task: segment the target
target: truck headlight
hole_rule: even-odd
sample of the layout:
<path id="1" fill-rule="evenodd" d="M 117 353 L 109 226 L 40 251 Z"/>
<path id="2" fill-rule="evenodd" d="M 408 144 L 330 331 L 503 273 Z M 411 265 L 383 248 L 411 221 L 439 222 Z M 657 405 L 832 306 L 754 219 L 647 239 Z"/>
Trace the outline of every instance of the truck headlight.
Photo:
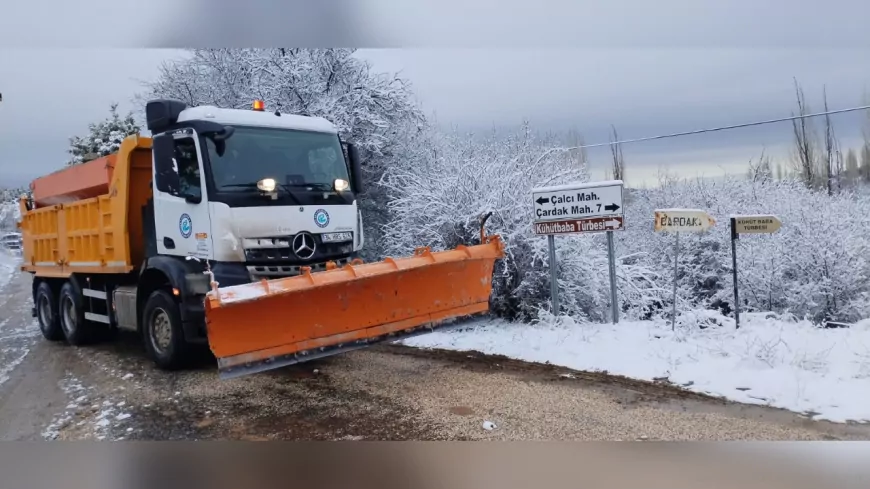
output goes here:
<path id="1" fill-rule="evenodd" d="M 335 179 L 334 182 L 334 189 L 339 192 L 346 191 L 349 187 L 349 183 L 347 180 L 341 179 Z"/>
<path id="2" fill-rule="evenodd" d="M 271 178 L 265 178 L 257 181 L 257 187 L 260 191 L 265 192 L 274 192 L 276 188 L 277 184 L 276 180 Z"/>
<path id="3" fill-rule="evenodd" d="M 339 232 L 335 233 L 325 233 L 321 235 L 321 238 L 324 243 L 336 243 L 349 241 L 353 241 L 353 236 L 351 232 Z"/>

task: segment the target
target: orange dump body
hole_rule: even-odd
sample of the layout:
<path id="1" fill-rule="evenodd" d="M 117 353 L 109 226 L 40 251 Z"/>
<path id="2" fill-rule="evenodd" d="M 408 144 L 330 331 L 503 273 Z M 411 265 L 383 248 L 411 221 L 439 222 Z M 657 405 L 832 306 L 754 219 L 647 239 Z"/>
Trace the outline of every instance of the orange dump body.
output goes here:
<path id="1" fill-rule="evenodd" d="M 78 165 L 74 165 L 34 180 L 31 184 L 31 189 L 35 206 L 37 208 L 89 199 L 108 194 L 109 188 L 116 162 L 116 155 L 112 154 Z"/>
<path id="2" fill-rule="evenodd" d="M 206 319 L 209 345 L 218 360 L 221 377 L 227 378 L 288 365 L 366 346 L 378 341 L 393 340 L 426 332 L 457 318 L 488 312 L 495 260 L 504 257 L 503 245 L 498 236 L 488 237 L 483 244 L 434 253 L 425 248 L 417 250 L 413 256 L 366 264 L 352 264 L 339 268 L 287 278 L 215 289 L 206 297 Z"/>

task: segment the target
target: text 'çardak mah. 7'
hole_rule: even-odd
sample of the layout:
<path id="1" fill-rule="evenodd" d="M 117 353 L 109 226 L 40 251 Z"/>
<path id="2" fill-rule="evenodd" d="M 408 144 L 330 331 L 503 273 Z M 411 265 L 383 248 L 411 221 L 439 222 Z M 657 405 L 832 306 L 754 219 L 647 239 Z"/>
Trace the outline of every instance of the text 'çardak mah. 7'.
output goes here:
<path id="1" fill-rule="evenodd" d="M 611 231 L 624 229 L 623 189 L 623 181 L 603 181 L 532 189 L 532 194 L 534 213 L 533 227 L 535 234 L 542 235 L 583 233 Z"/>

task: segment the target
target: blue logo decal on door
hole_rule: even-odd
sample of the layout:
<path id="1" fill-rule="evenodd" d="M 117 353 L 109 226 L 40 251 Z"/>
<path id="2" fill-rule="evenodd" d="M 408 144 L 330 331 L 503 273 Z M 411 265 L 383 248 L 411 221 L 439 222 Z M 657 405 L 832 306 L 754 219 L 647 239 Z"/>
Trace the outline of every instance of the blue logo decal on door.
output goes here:
<path id="1" fill-rule="evenodd" d="M 329 223 L 329 216 L 327 212 L 323 209 L 318 209 L 314 214 L 314 220 L 316 225 L 321 228 L 325 228 Z"/>
<path id="2" fill-rule="evenodd" d="M 182 237 L 187 238 L 191 237 L 192 231 L 192 221 L 189 215 L 185 213 L 181 215 L 179 222 L 179 229 Z"/>

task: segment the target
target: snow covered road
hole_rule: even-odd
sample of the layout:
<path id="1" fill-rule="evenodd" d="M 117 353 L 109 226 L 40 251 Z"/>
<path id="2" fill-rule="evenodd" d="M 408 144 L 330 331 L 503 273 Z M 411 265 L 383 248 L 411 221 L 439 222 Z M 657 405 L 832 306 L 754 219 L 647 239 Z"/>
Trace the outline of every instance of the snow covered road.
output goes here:
<path id="1" fill-rule="evenodd" d="M 30 313 L 30 278 L 16 272 L 11 275 L 0 292 L 0 440 L 78 439 L 131 440 L 243 439 L 248 440 L 556 440 L 769 440 L 870 439 L 870 428 L 815 422 L 781 410 L 720 402 L 663 385 L 470 353 L 433 351 L 397 346 L 379 346 L 293 367 L 225 381 L 219 381 L 213 359 L 206 358 L 196 369 L 173 373 L 157 371 L 145 357 L 135 335 L 123 335 L 113 342 L 78 348 L 43 340 Z M 504 330 L 488 339 L 517 337 L 517 331 Z M 641 361 L 644 356 L 627 351 L 626 357 Z M 523 341 L 533 347 L 537 344 L 527 335 Z M 442 342 L 443 336 L 436 334 L 429 339 Z"/>
<path id="2" fill-rule="evenodd" d="M 15 294 L 8 290 L 10 282 L 17 273 L 19 260 L 0 249 L 0 311 L 4 312 L 0 317 L 0 386 L 9 380 L 11 374 L 24 360 L 28 354 L 36 336 L 40 333 L 32 327 L 24 327 L 16 320 L 31 307 L 29 302 L 20 303 Z"/>

